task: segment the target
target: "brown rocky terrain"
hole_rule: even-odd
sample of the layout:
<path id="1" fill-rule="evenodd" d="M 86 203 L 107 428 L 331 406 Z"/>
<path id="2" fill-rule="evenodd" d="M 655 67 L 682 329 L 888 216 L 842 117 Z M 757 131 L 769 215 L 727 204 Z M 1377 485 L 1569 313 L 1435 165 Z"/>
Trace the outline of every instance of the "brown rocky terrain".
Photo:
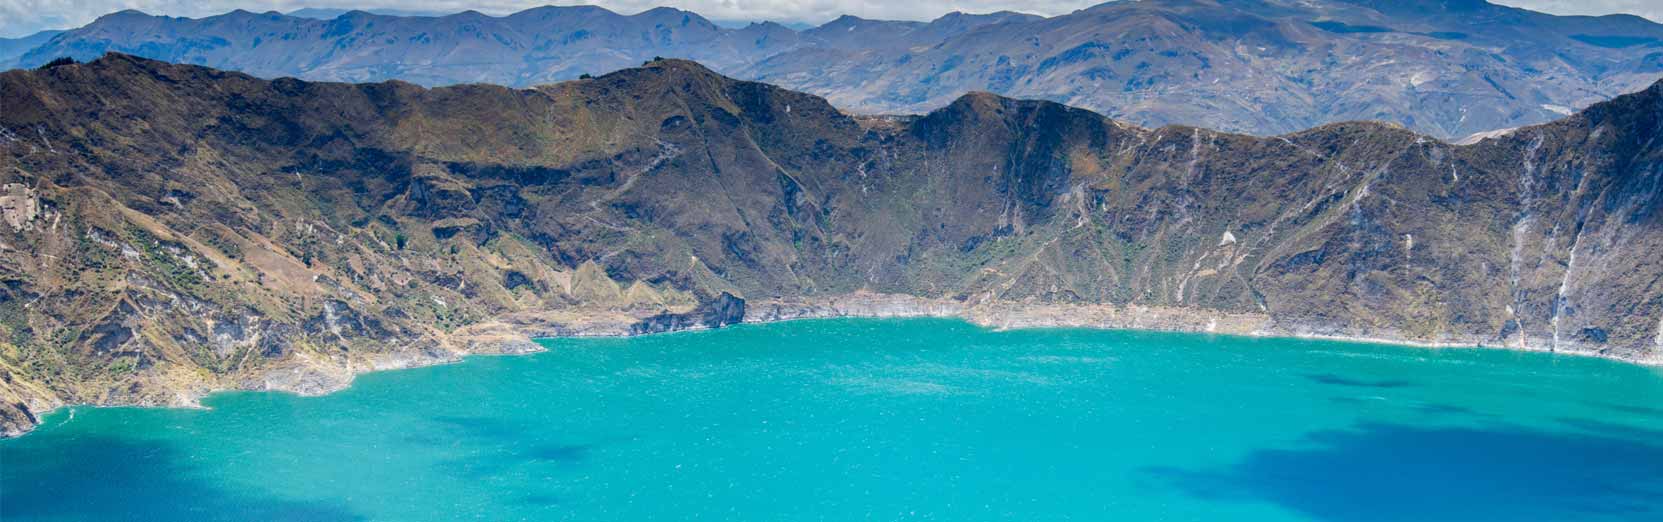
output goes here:
<path id="1" fill-rule="evenodd" d="M 925 116 L 880 118 L 848 116 L 820 97 L 720 76 L 690 61 L 664 60 L 594 78 L 525 89 L 472 85 L 429 89 L 406 83 L 349 84 L 280 80 L 113 54 L 95 61 L 0 73 L 0 427 L 12 435 L 33 426 L 36 414 L 63 404 L 189 404 L 214 389 L 279 389 L 313 394 L 345 386 L 356 372 L 448 361 L 466 354 L 534 351 L 529 336 L 620 335 L 800 317 L 951 314 L 994 326 L 1091 325 L 1274 335 L 1340 336 L 1438 344 L 1476 344 L 1599 355 L 1640 362 L 1663 362 L 1663 222 L 1663 83 L 1565 118 L 1461 147 L 1380 123 L 1341 123 L 1266 139 L 1174 125 L 1148 130 L 1063 105 L 973 93 Z"/>

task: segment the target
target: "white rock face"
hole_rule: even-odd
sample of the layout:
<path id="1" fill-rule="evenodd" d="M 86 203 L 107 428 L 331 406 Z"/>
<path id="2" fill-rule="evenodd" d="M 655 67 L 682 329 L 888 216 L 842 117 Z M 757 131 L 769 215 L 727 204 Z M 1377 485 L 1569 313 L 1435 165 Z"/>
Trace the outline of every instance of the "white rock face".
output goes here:
<path id="1" fill-rule="evenodd" d="M 1511 134 L 1517 130 L 1515 126 L 1514 128 L 1506 128 L 1480 132 L 1469 135 L 1463 138 L 1458 139 L 1452 142 L 1457 145 L 1469 145 L 1477 143 L 1487 139 L 1503 137 Z"/>
<path id="2" fill-rule="evenodd" d="M 1654 343 L 1660 350 L 1663 350 L 1663 318 L 1660 318 L 1658 325 L 1657 334 L 1655 338 Z"/>
<path id="3" fill-rule="evenodd" d="M 1223 246 L 1233 244 L 1237 242 L 1236 237 L 1229 231 L 1225 231 L 1220 240 L 1219 246 Z"/>
<path id="4" fill-rule="evenodd" d="M 21 183 L 9 183 L 0 188 L 0 217 L 16 231 L 21 231 L 35 220 L 40 214 L 39 196 L 35 190 Z"/>

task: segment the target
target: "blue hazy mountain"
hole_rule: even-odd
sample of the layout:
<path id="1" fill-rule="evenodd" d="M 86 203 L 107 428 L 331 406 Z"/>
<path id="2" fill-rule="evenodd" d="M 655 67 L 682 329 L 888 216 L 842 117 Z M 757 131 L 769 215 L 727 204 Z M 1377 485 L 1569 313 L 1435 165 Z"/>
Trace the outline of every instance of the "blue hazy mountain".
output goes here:
<path id="1" fill-rule="evenodd" d="M 289 16 L 327 20 L 333 19 L 357 10 L 345 8 L 329 8 L 307 7 L 288 12 Z M 418 10 L 373 8 L 365 9 L 361 11 L 379 15 L 409 17 L 437 17 L 452 13 L 452 11 Z"/>
<path id="2" fill-rule="evenodd" d="M 1066 102 L 1148 127 L 1176 123 L 1262 134 L 1282 133 L 1341 120 L 1381 119 L 1444 138 L 1547 121 L 1612 96 L 1644 87 L 1663 74 L 1663 26 L 1635 16 L 1555 16 L 1473 0 L 1402 0 L 1375 2 L 1336 0 L 1148 0 L 1110 3 L 1050 18 L 1008 12 L 980 15 L 953 13 L 929 22 L 870 20 L 846 16 L 803 30 L 776 23 L 719 24 L 692 12 L 663 7 L 628 16 L 597 7 L 541 7 L 499 17 L 470 12 L 425 17 L 315 9 L 289 15 L 240 11 L 195 20 L 121 11 L 34 45 L 0 44 L 0 63 L 34 67 L 63 55 L 88 60 L 109 51 L 248 72 L 260 76 L 345 81 L 398 79 L 425 85 L 483 82 L 522 87 L 609 72 L 659 56 L 695 59 L 726 75 L 765 81 L 826 96 L 841 108 L 861 113 L 922 112 L 944 105 L 969 90 Z"/>
<path id="3" fill-rule="evenodd" d="M 673 7 L 626 15 L 595 7 L 539 7 L 499 18 L 472 12 L 410 18 L 406 13 L 342 12 L 320 8 L 290 14 L 237 12 L 205 18 L 155 17 L 138 12 L 117 12 L 49 39 L 0 42 L 0 65 L 36 66 L 62 56 L 88 60 L 109 51 L 272 76 L 341 81 L 407 80 L 424 86 L 482 82 L 525 87 L 633 66 L 655 57 L 691 58 L 723 73 L 825 95 L 842 109 L 867 113 L 919 113 L 944 105 L 969 90 L 1061 101 L 1150 127 L 1178 123 L 1267 135 L 1345 120 L 1384 120 L 1446 139 L 1551 120 L 1600 100 L 1649 85 L 1663 70 L 1663 26 L 1638 17 L 1558 17 L 1472 0 L 1400 0 L 1396 2 L 1351 2 L 1347 0 L 1150 0 L 1108 3 L 1051 18 L 1007 12 L 973 15 L 953 13 L 927 23 L 845 17 L 802 30 L 777 23 L 719 23 Z"/>
<path id="4" fill-rule="evenodd" d="M 54 36 L 62 32 L 57 30 L 48 30 L 16 38 L 0 38 L 0 69 L 9 69 L 15 65 L 15 60 L 25 53 L 47 42 Z"/>

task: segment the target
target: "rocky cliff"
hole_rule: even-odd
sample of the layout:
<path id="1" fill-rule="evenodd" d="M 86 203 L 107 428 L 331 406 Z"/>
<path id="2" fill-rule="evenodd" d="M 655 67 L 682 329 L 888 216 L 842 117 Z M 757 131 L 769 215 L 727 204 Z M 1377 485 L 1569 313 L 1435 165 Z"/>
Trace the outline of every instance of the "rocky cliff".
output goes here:
<path id="1" fill-rule="evenodd" d="M 278 80 L 113 54 L 95 61 L 0 73 L 0 426 L 9 434 L 28 429 L 41 411 L 64 404 L 188 404 L 212 389 L 280 389 L 313 394 L 344 386 L 355 372 L 447 361 L 465 354 L 534 351 L 527 336 L 625 334 L 798 317 L 853 315 L 955 315 L 997 326 L 1066 324 L 1484 345 L 1584 353 L 1645 362 L 1663 361 L 1663 146 L 1663 83 L 1566 118 L 1460 147 L 1379 123 L 1343 123 L 1265 139 L 1187 127 L 1140 128 L 1062 105 L 975 93 L 918 117 L 852 117 L 815 96 L 720 76 L 692 62 L 665 60 L 603 76 L 523 90 L 480 85 L 428 89 L 403 82 L 347 84 Z"/>

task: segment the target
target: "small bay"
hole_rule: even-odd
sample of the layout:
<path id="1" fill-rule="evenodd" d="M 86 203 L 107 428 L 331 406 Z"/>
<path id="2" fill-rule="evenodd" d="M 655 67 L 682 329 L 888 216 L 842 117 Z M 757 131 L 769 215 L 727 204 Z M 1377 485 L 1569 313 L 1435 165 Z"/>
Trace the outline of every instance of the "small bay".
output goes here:
<path id="1" fill-rule="evenodd" d="M 519 357 L 474 357 L 453 365 L 362 375 L 350 389 L 320 397 L 251 392 L 221 393 L 204 400 L 207 409 L 69 408 L 49 414 L 36 432 L 0 443 L 0 518 L 9 522 L 75 520 L 1204 520 L 1286 521 L 1663 520 L 1663 370 L 1598 359 L 1483 349 L 1434 349 L 1322 341 L 1073 329 L 991 331 L 951 319 L 801 321 L 622 339 L 544 340 L 549 352 Z"/>

